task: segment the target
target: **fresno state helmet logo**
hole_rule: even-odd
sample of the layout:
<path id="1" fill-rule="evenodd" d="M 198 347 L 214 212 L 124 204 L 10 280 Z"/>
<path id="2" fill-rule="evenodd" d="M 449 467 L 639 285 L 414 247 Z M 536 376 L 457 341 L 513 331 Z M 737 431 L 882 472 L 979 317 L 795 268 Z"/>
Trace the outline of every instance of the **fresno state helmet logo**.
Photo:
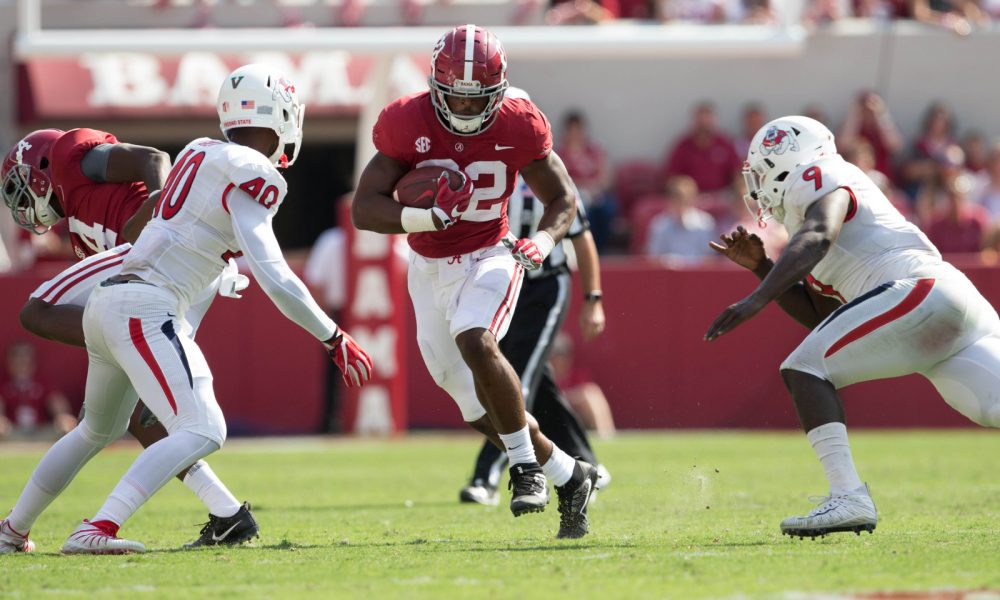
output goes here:
<path id="1" fill-rule="evenodd" d="M 794 136 L 791 132 L 772 126 L 766 131 L 765 136 L 761 143 L 761 152 L 765 155 L 773 154 L 778 155 L 784 154 L 787 150 L 796 151 L 800 150 L 798 144 Z"/>

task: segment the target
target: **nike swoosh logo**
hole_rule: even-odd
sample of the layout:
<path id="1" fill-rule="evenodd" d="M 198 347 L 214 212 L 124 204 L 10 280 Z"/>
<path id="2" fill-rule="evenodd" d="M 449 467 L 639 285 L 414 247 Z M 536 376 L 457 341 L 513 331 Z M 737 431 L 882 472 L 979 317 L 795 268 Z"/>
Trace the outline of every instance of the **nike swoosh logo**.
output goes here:
<path id="1" fill-rule="evenodd" d="M 495 150 L 498 151 L 510 149 L 516 148 L 513 146 L 504 146 L 497 144 L 495 146 Z"/>
<path id="2" fill-rule="evenodd" d="M 240 524 L 236 523 L 227 530 L 220 536 L 213 534 L 212 537 L 213 541 L 218 542 L 223 540 Z"/>
<path id="3" fill-rule="evenodd" d="M 452 209 L 451 214 L 452 219 L 459 219 L 462 214 L 462 212 L 458 210 L 458 206 L 454 206 Z"/>

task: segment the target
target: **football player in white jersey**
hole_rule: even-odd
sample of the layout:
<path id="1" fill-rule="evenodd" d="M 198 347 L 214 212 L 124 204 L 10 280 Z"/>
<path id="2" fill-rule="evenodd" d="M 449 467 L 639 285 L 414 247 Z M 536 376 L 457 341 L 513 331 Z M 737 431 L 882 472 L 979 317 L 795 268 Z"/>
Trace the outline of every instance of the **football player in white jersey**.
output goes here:
<path id="1" fill-rule="evenodd" d="M 175 162 L 150 221 L 124 260 L 121 273 L 102 282 L 91 294 L 84 311 L 83 324 L 90 359 L 85 398 L 85 416 L 81 426 L 55 444 L 43 458 L 6 522 L 16 531 L 26 531 L 90 458 L 124 432 L 135 403 L 121 401 L 130 382 L 169 433 L 166 438 L 143 450 L 92 520 L 84 519 L 64 544 L 63 553 L 113 554 L 144 551 L 143 543 L 117 538 L 118 528 L 178 471 L 222 447 L 227 427 L 213 393 L 211 372 L 201 352 L 178 317 L 219 276 L 231 257 L 243 255 L 259 284 L 286 317 L 303 327 L 325 345 L 350 386 L 364 385 L 373 369 L 368 355 L 321 310 L 285 262 L 270 223 L 285 196 L 286 182 L 274 167 L 291 165 L 299 150 L 303 112 L 291 83 L 263 65 L 247 65 L 236 70 L 223 82 L 217 106 L 227 143 L 201 137 L 187 145 Z M 284 154 L 286 146 L 292 146 L 290 161 Z"/>
<path id="2" fill-rule="evenodd" d="M 704 339 L 712 341 L 755 315 L 772 301 L 812 331 L 780 366 L 782 377 L 793 398 L 803 428 L 822 465 L 830 485 L 829 495 L 810 514 L 787 518 L 780 524 L 783 534 L 813 537 L 839 531 L 874 531 L 877 521 L 877 510 L 854 465 L 846 432 L 844 410 L 837 389 L 854 383 L 918 373 L 929 379 L 947 403 L 979 425 L 1000 427 L 1000 319 L 991 305 L 962 273 L 947 262 L 917 227 L 904 219 L 866 174 L 837 155 L 832 133 L 816 120 L 795 116 L 777 119 L 764 126 L 752 140 L 744 169 L 748 204 L 756 207 L 759 217 L 783 223 L 792 237 L 777 263 L 767 259 L 759 238 L 741 228 L 711 246 L 763 280 L 751 295 L 725 309 L 709 328 Z"/>

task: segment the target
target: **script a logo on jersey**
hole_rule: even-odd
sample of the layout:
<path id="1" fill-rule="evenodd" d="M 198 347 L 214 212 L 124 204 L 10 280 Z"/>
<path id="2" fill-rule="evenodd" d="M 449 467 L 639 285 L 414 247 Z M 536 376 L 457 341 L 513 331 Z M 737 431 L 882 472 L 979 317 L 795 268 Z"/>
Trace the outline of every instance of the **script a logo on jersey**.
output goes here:
<path id="1" fill-rule="evenodd" d="M 790 132 L 772 126 L 767 131 L 761 145 L 761 150 L 762 154 L 767 155 L 771 154 L 780 155 L 789 150 L 798 151 L 799 147 L 794 135 Z"/>

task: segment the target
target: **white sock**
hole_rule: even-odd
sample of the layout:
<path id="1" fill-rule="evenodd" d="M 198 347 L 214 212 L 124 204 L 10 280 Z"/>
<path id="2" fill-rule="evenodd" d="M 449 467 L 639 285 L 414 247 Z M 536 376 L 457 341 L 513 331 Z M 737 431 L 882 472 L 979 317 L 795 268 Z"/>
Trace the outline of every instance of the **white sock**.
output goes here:
<path id="1" fill-rule="evenodd" d="M 85 436 L 82 424 L 57 441 L 47 452 L 35 469 L 10 514 L 8 518 L 11 527 L 19 532 L 27 533 L 40 515 L 74 478 L 77 473 L 102 447 Z"/>
<path id="2" fill-rule="evenodd" d="M 148 447 L 140 454 L 116 486 L 92 521 L 107 520 L 120 526 L 138 510 L 138 508 L 187 465 L 191 464 L 219 448 L 218 444 L 202 436 L 186 431 L 178 431 Z"/>
<path id="3" fill-rule="evenodd" d="M 561 486 L 566 484 L 572 477 L 576 462 L 575 460 L 553 444 L 553 448 L 552 453 L 549 459 L 542 467 L 547 479 L 551 481 L 555 486 Z"/>
<path id="4" fill-rule="evenodd" d="M 188 471 L 184 478 L 184 484 L 196 494 L 206 506 L 211 514 L 222 518 L 234 516 L 241 506 L 239 502 L 217 476 L 206 462 L 199 460 Z"/>
<path id="5" fill-rule="evenodd" d="M 830 492 L 834 494 L 857 493 L 864 490 L 864 485 L 856 470 L 851 453 L 845 424 L 837 422 L 831 422 L 815 428 L 807 433 L 807 438 L 813 447 L 824 469 L 830 485 Z"/>
<path id="6" fill-rule="evenodd" d="M 533 463 L 537 462 L 530 436 L 527 424 L 523 429 L 509 434 L 498 434 L 507 451 L 508 459 L 511 466 L 519 464 Z"/>

